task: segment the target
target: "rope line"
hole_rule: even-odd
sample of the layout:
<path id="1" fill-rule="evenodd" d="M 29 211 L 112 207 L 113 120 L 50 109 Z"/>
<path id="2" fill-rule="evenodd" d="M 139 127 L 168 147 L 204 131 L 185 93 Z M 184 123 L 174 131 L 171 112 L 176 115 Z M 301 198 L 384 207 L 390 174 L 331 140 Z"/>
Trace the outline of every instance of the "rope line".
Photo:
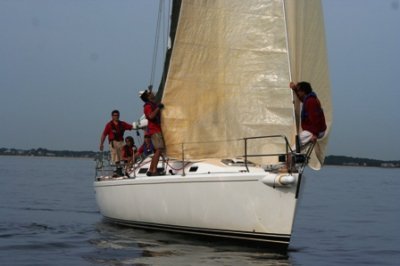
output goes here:
<path id="1" fill-rule="evenodd" d="M 159 0 L 159 5 L 157 23 L 155 37 L 153 52 L 152 66 L 151 70 L 151 74 L 149 83 L 151 86 L 154 82 L 154 79 L 156 64 L 158 54 L 158 50 L 160 35 L 161 16 L 162 16 L 163 5 L 164 1 L 163 0 Z"/>

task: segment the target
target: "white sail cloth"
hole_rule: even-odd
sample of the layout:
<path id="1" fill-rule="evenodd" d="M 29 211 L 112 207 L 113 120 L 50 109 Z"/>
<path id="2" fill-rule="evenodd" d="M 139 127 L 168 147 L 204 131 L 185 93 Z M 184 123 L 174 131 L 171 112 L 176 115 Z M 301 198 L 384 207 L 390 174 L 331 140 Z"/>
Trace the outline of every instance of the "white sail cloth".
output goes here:
<path id="1" fill-rule="evenodd" d="M 321 100 L 329 126 L 331 122 L 331 110 L 329 84 L 321 5 L 319 0 L 253 0 L 249 1 L 237 0 L 182 0 L 181 11 L 162 102 L 166 105 L 162 115 L 162 127 L 167 149 L 167 153 L 170 157 L 190 159 L 236 157 L 244 154 L 244 142 L 237 139 L 267 135 L 285 135 L 293 142 L 296 131 L 292 92 L 288 87 L 289 82 L 305 80 L 310 82 Z M 248 144 L 248 154 L 282 153 L 286 150 L 281 139 L 252 140 Z M 312 166 L 317 169 L 323 160 L 327 137 L 318 143 L 319 160 L 312 160 Z M 275 161 L 277 157 L 272 157 L 268 162 Z M 268 163 L 264 160 L 259 163 Z"/>
<path id="2" fill-rule="evenodd" d="M 291 75 L 292 80 L 296 82 L 301 81 L 306 81 L 310 82 L 320 101 L 324 111 L 327 125 L 327 129 L 323 138 L 319 139 L 314 148 L 309 164 L 310 167 L 316 170 L 320 169 L 324 161 L 325 154 L 332 122 L 332 109 L 329 74 L 323 16 L 321 0 L 286 0 L 285 5 L 287 26 Z"/>

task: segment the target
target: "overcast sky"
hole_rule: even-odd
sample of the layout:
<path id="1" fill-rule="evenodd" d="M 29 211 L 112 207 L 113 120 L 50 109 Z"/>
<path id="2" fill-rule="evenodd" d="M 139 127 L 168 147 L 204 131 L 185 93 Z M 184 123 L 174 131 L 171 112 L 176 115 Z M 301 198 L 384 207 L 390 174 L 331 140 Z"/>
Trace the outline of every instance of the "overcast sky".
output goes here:
<path id="1" fill-rule="evenodd" d="M 138 91 L 146 87 L 150 81 L 158 4 L 157 0 L 0 0 L 0 147 L 26 149 L 37 148 L 77 150 L 97 150 L 100 136 L 105 124 L 110 118 L 110 111 L 118 108 L 121 112 L 121 120 L 133 122 L 142 114 L 142 104 L 137 95 Z M 399 61 L 400 57 L 400 0 L 323 0 L 334 110 L 334 123 L 327 155 L 343 155 L 388 160 L 400 160 L 400 142 L 398 136 L 400 129 L 400 118 L 399 111 L 400 87 L 397 79 L 400 75 Z"/>

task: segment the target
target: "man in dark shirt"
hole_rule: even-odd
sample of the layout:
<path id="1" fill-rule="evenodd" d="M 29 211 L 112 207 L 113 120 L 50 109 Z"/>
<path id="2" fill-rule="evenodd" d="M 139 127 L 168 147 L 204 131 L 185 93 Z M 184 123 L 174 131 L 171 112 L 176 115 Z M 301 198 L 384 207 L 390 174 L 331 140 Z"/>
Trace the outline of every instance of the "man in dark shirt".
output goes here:
<path id="1" fill-rule="evenodd" d="M 302 130 L 299 135 L 301 147 L 311 142 L 315 143 L 318 139 L 323 137 L 327 128 L 324 113 L 319 100 L 316 95 L 313 91 L 310 83 L 302 81 L 296 84 L 291 82 L 289 86 L 295 93 L 299 99 L 302 103 L 301 118 L 301 126 Z"/>

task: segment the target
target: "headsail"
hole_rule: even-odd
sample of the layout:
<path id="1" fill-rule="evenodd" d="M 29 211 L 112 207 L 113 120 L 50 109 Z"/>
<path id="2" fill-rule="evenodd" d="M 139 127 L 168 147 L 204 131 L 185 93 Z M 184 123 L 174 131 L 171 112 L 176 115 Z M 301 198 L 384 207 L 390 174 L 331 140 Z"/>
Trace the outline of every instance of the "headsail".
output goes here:
<path id="1" fill-rule="evenodd" d="M 288 36 L 291 75 L 292 81 L 307 81 L 311 83 L 321 102 L 325 115 L 328 128 L 324 138 L 318 141 L 315 146 L 309 162 L 309 166 L 314 169 L 320 169 L 323 163 L 330 130 L 332 123 L 332 110 L 329 73 L 326 46 L 323 15 L 321 1 L 319 0 L 286 0 L 285 5 Z"/>
<path id="2" fill-rule="evenodd" d="M 183 149 L 186 158 L 190 159 L 231 157 L 243 154 L 243 143 L 231 140 L 263 135 L 284 135 L 293 140 L 296 133 L 291 91 L 288 87 L 290 80 L 307 80 L 312 84 L 321 99 L 327 114 L 330 107 L 329 98 L 329 85 L 326 64 L 326 58 L 320 0 L 253 0 L 249 1 L 237 0 L 217 0 L 213 1 L 191 0 L 182 0 L 174 44 L 163 94 L 163 103 L 167 106 L 163 112 L 163 132 L 169 157 L 181 158 Z M 270 141 L 250 146 L 252 152 L 265 153 L 283 152 L 283 142 Z M 320 59 L 325 66 L 318 67 L 313 64 Z M 309 47 L 310 43 L 318 46 L 317 52 Z M 308 31 L 298 29 L 306 26 Z M 307 12 L 307 17 L 302 16 L 302 12 Z M 327 89 L 327 93 L 321 92 L 322 88 Z"/>

